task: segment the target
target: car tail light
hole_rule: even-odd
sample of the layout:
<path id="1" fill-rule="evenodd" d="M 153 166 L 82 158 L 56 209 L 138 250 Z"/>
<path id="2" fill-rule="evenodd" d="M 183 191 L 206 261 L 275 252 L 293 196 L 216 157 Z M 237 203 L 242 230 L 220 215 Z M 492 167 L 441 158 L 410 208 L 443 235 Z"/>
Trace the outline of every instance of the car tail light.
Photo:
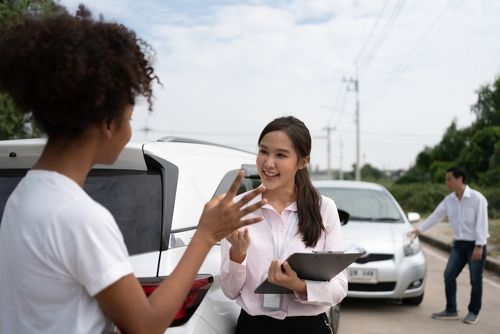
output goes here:
<path id="1" fill-rule="evenodd" d="M 196 277 L 188 294 L 181 307 L 175 317 L 170 327 L 180 326 L 187 322 L 197 309 L 213 282 L 213 277 L 210 275 L 201 275 L 201 274 Z M 166 277 L 164 275 L 163 277 L 141 278 L 140 281 L 143 289 L 147 296 L 153 293 L 156 289 Z"/>

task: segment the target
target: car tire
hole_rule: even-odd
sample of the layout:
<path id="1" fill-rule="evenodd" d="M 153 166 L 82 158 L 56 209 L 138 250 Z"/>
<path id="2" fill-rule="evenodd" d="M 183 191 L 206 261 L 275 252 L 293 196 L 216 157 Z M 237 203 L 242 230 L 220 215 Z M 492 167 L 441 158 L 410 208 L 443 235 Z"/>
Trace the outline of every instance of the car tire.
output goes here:
<path id="1" fill-rule="evenodd" d="M 402 300 L 403 304 L 415 306 L 420 305 L 423 300 L 424 294 L 421 295 L 416 297 L 403 298 Z"/>
<path id="2" fill-rule="evenodd" d="M 340 318 L 340 304 L 338 304 L 330 308 L 328 316 L 330 320 L 330 324 L 332 328 L 334 334 L 338 333 Z"/>

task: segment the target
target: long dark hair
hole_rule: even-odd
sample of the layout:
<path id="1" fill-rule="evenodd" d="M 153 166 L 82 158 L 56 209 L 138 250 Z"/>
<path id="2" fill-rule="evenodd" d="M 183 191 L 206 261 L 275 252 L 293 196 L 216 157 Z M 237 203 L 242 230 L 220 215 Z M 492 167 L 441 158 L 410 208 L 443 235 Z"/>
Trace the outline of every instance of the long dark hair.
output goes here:
<path id="1" fill-rule="evenodd" d="M 298 229 L 302 237 L 304 244 L 308 247 L 314 247 L 325 229 L 320 212 L 321 196 L 312 185 L 307 167 L 298 170 L 295 176 L 295 188 L 297 195 L 298 221 Z M 292 116 L 276 118 L 268 124 L 262 131 L 258 140 L 259 145 L 263 137 L 267 134 L 274 131 L 281 131 L 285 133 L 292 142 L 299 161 L 309 156 L 311 149 L 311 137 L 309 131 L 303 122 Z"/>

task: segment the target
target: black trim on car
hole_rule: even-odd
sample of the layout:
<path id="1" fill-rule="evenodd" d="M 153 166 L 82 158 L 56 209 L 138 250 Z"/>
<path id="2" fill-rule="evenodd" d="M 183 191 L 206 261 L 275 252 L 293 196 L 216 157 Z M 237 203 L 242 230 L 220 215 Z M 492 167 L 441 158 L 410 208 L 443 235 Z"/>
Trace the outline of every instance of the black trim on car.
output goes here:
<path id="1" fill-rule="evenodd" d="M 160 251 L 167 250 L 172 222 L 177 190 L 178 178 L 179 171 L 177 166 L 164 159 L 149 153 L 144 153 L 145 160 L 149 170 L 151 167 L 160 169 L 162 177 L 163 201 L 163 208 L 162 225 L 161 229 L 162 233 L 161 244 L 159 249 Z"/>
<path id="2" fill-rule="evenodd" d="M 144 145 L 143 147 L 143 152 L 146 164 L 150 168 L 155 168 L 160 169 L 162 178 L 163 200 L 163 204 L 161 224 L 161 235 L 159 248 L 159 252 L 156 275 L 159 276 L 160 265 L 161 261 L 162 251 L 167 250 L 169 245 L 170 234 L 176 197 L 179 170 L 177 166 L 164 159 L 153 154 L 144 152 Z"/>
<path id="3" fill-rule="evenodd" d="M 178 229 L 172 230 L 171 229 L 170 234 L 175 233 L 180 233 L 188 231 L 195 230 L 197 229 L 197 226 L 194 226 L 190 227 L 182 228 Z"/>
<path id="4" fill-rule="evenodd" d="M 348 290 L 351 291 L 375 292 L 381 292 L 394 291 L 394 290 L 396 286 L 396 282 L 380 282 L 375 284 L 363 283 L 348 283 Z"/>
<path id="5" fill-rule="evenodd" d="M 375 254 L 370 254 L 367 256 L 358 258 L 355 262 L 360 264 L 364 264 L 369 262 L 373 262 L 380 261 L 390 260 L 394 259 L 394 255 L 392 254 L 377 254 L 373 253 Z"/>

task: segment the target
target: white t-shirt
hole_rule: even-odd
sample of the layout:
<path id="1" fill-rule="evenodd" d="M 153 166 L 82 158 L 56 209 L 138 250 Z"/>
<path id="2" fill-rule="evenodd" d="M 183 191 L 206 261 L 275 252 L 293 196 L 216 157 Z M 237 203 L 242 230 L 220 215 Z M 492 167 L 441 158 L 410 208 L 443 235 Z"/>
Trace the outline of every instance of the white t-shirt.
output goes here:
<path id="1" fill-rule="evenodd" d="M 0 227 L 0 333 L 110 333 L 113 326 L 103 313 L 96 299 L 95 295 L 122 277 L 131 273 L 132 268 L 122 234 L 109 211 L 89 197 L 79 185 L 67 177 L 55 172 L 31 169 L 21 181 L 8 200 L 6 204 Z"/>

